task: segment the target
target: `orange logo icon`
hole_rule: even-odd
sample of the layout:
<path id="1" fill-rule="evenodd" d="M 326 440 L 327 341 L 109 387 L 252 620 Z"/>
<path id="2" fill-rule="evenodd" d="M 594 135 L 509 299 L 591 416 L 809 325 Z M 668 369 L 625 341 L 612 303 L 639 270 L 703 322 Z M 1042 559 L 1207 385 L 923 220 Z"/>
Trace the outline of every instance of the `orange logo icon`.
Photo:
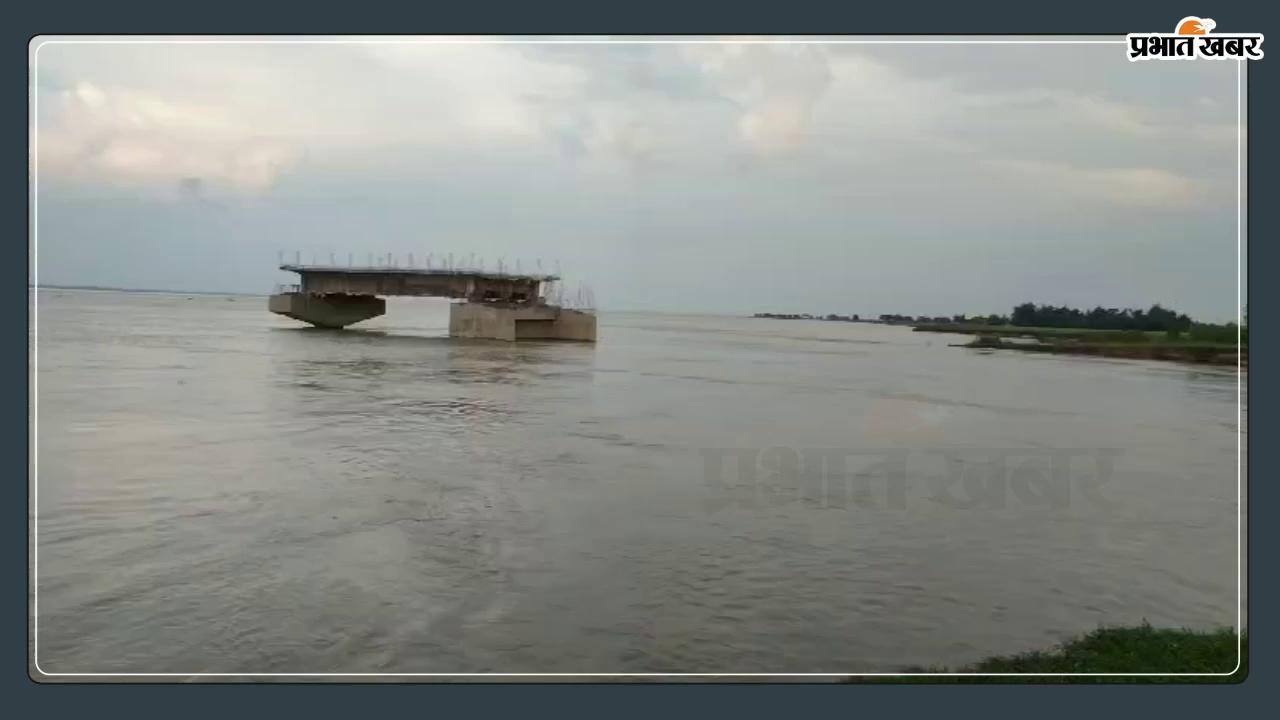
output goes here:
<path id="1" fill-rule="evenodd" d="M 1175 28 L 1176 35 L 1208 35 L 1216 26 L 1216 22 L 1211 19 L 1204 19 L 1193 16 L 1188 16 L 1180 21 Z"/>

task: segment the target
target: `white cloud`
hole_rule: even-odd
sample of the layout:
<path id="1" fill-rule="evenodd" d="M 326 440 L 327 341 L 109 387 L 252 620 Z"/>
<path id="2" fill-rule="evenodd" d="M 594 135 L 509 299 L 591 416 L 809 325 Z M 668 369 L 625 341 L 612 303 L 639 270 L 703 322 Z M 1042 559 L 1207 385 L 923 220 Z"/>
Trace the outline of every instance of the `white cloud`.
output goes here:
<path id="1" fill-rule="evenodd" d="M 41 172 L 49 179 L 169 188 L 184 178 L 199 177 L 216 187 L 257 194 L 269 188 L 307 156 L 352 158 L 371 148 L 433 146 L 455 149 L 459 146 L 541 142 L 551 133 L 550 117 L 579 98 L 587 74 L 582 68 L 528 59 L 515 46 L 477 45 L 376 44 L 333 48 L 346 57 L 345 68 L 295 66 L 293 48 L 282 48 L 274 64 L 251 61 L 226 50 L 226 78 L 217 78 L 206 55 L 187 58 L 178 45 L 121 55 L 122 67 L 104 68 L 65 60 L 54 68 L 75 82 L 42 105 L 38 129 Z M 148 79 L 141 90 L 126 81 L 135 76 Z"/>
<path id="2" fill-rule="evenodd" d="M 171 188 L 182 178 L 198 178 L 244 191 L 257 192 L 271 186 L 302 154 L 297 142 L 261 136 L 260 129 L 216 106 L 199 105 L 157 97 L 122 88 L 104 88 L 81 81 L 72 88 L 58 93 L 54 105 L 55 119 L 39 127 L 39 161 L 46 178 L 133 186 L 151 184 Z"/>
<path id="3" fill-rule="evenodd" d="M 585 68 L 533 58 L 515 46 L 499 44 L 462 46 L 416 43 L 359 45 L 359 49 L 375 60 L 386 75 L 379 80 L 396 109 L 396 117 L 380 117 L 379 124 L 395 127 L 397 140 L 408 142 L 482 140 L 532 140 L 546 136 L 546 109 L 578 100 L 588 76 Z"/>
<path id="4" fill-rule="evenodd" d="M 1165 169 L 1140 167 L 1098 168 L 1080 168 L 1068 164 L 1001 158 L 987 160 L 986 164 L 1004 178 L 1009 185 L 1046 194 L 1057 194 L 1071 202 L 1090 201 L 1116 205 L 1151 209 L 1184 210 L 1203 199 L 1205 189 L 1195 180 Z"/>
<path id="5" fill-rule="evenodd" d="M 684 53 L 712 83 L 719 93 L 739 106 L 738 132 L 741 139 L 758 154 L 769 155 L 795 148 L 806 140 L 815 105 L 823 98 L 831 84 L 832 76 L 825 53 L 819 46 L 801 45 L 721 45 L 685 45 Z"/>
<path id="6" fill-rule="evenodd" d="M 905 145 L 946 147 L 990 158 L 1081 167 L 1085 177 L 1101 155 L 1094 147 L 1080 146 L 1079 161 L 1057 150 L 1114 137 L 1139 149 L 1143 142 L 1234 140 L 1227 128 L 1104 96 L 1059 89 L 972 89 L 905 71 L 866 50 L 805 45 L 743 44 L 686 45 L 655 51 L 666 79 L 693 78 L 702 92 L 682 95 L 628 84 L 637 62 L 593 65 L 591 53 L 549 55 L 511 44 L 439 44 L 404 42 L 325 47 L 187 48 L 180 46 L 125 46 L 110 63 L 59 55 L 50 64 L 71 83 L 42 114 L 39 128 L 42 169 L 46 177 L 134 185 L 167 185 L 189 176 L 245 192 L 264 192 L 306 157 L 327 168 L 416 147 L 501 153 L 503 147 L 577 151 L 581 167 L 601 172 L 692 165 L 745 148 L 762 161 L 796 161 L 794 151 L 807 148 L 842 157 L 886 157 Z M 1150 158 L 1108 159 L 1108 164 L 1150 167 Z M 1172 183 L 1152 180 L 1162 195 L 1178 194 Z M 1188 101 L 1204 111 L 1198 95 Z"/>

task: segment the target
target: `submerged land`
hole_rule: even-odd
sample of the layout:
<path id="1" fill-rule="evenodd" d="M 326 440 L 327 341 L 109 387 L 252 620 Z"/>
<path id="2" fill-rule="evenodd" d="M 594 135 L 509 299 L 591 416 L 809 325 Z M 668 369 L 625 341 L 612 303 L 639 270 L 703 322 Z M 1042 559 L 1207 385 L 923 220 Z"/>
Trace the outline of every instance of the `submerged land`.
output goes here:
<path id="1" fill-rule="evenodd" d="M 970 348 L 1058 354 L 1072 354 L 1119 358 L 1162 360 L 1223 365 L 1248 364 L 1248 344 L 1244 341 L 1238 346 L 1234 341 L 1162 332 L 997 326 L 953 324 L 944 325 L 927 324 L 914 326 L 915 331 L 977 335 L 975 339 L 959 346 Z"/>

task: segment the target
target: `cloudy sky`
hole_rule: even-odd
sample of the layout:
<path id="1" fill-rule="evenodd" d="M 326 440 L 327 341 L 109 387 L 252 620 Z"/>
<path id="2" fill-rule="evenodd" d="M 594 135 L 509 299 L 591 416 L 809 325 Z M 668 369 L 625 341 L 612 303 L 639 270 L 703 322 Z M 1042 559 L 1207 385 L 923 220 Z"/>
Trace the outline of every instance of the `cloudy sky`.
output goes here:
<path id="1" fill-rule="evenodd" d="M 263 292 L 290 278 L 275 269 L 278 253 L 362 261 L 370 254 L 465 255 L 561 267 L 568 280 L 590 284 L 602 308 L 703 312 L 1002 313 L 1019 301 L 1118 306 L 1167 304 L 1203 319 L 1233 319 L 1236 299 L 1236 66 L 1234 62 L 1128 62 L 1123 45 L 543 44 L 482 43 L 240 44 L 44 44 L 34 51 L 40 283 Z"/>

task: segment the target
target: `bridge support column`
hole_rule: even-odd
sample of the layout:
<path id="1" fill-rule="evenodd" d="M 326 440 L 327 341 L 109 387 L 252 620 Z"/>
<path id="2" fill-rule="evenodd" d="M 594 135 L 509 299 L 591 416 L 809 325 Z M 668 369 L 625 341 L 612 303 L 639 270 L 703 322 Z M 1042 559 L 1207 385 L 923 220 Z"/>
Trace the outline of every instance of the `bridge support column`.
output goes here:
<path id="1" fill-rule="evenodd" d="M 506 305 L 463 302 L 450 305 L 449 335 L 454 337 L 496 339 L 510 341 L 521 340 L 565 340 L 589 342 L 596 342 L 596 318 L 593 314 L 547 305 Z"/>
<path id="2" fill-rule="evenodd" d="M 385 300 L 372 295 L 284 293 L 270 296 L 269 311 L 320 327 L 329 328 L 339 328 L 385 314 Z"/>

